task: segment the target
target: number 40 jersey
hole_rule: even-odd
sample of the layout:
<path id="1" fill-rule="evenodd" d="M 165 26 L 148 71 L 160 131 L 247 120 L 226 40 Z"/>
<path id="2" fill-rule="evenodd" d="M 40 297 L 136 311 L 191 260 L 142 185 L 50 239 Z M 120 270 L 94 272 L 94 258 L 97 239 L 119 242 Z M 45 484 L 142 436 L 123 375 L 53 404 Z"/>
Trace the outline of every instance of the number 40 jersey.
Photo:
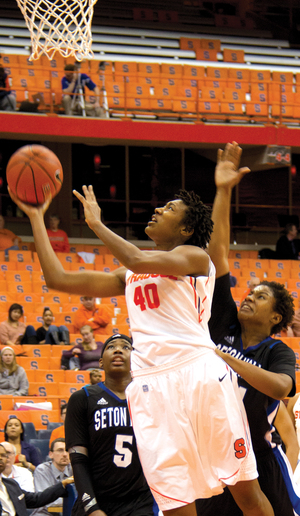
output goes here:
<path id="1" fill-rule="evenodd" d="M 215 280 L 215 266 L 210 262 L 208 276 L 179 276 L 152 274 L 135 274 L 128 270 L 126 276 L 126 298 L 134 349 L 131 356 L 131 366 L 133 371 L 141 368 L 164 365 L 196 351 L 205 348 L 215 349 L 215 344 L 211 341 L 208 326 L 208 322 L 210 318 L 211 305 Z"/>

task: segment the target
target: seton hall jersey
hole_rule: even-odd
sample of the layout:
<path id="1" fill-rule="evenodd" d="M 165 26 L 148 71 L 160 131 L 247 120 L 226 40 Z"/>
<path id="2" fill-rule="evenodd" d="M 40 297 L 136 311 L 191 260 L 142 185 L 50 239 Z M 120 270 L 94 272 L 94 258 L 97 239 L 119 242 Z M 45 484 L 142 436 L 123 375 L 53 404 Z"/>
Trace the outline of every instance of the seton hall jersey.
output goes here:
<path id="1" fill-rule="evenodd" d="M 210 338 L 208 327 L 215 277 L 215 266 L 210 262 L 208 276 L 193 277 L 189 276 L 177 276 L 153 274 L 138 274 L 128 271 L 126 275 L 126 298 L 133 340 L 134 350 L 131 357 L 132 370 L 154 366 L 160 366 L 181 358 L 192 352 L 199 350 L 206 352 L 215 348 Z"/>
<path id="2" fill-rule="evenodd" d="M 137 450 L 136 441 L 133 430 L 126 400 L 120 399 L 103 384 L 99 384 L 82 388 L 71 395 L 68 404 L 68 413 L 66 423 L 66 444 L 67 450 L 73 446 L 85 446 L 88 450 L 94 493 L 101 508 L 101 503 L 129 498 L 133 498 L 140 494 L 148 495 L 150 491 L 145 479 L 139 459 Z"/>

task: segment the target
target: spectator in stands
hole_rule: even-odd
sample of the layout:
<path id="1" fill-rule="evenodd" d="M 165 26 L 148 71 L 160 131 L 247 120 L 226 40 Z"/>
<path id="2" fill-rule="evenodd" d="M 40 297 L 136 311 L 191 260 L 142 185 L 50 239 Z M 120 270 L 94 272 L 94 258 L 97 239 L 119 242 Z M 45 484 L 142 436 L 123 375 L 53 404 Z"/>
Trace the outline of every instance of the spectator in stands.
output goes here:
<path id="1" fill-rule="evenodd" d="M 66 115 L 70 116 L 75 115 L 82 115 L 83 111 L 81 101 L 84 102 L 85 111 L 88 116 L 101 117 L 101 110 L 99 102 L 100 100 L 100 91 L 96 84 L 92 81 L 88 75 L 80 72 L 75 64 L 66 64 L 65 69 L 65 75 L 62 79 L 62 87 L 63 95 L 62 102 Z M 85 92 L 85 86 L 95 95 L 95 102 L 92 104 L 86 101 Z"/>
<path id="2" fill-rule="evenodd" d="M 0 66 L 0 110 L 3 111 L 15 111 L 16 109 L 16 97 L 10 90 L 8 79 L 8 76 L 2 66 Z"/>
<path id="3" fill-rule="evenodd" d="M 23 367 L 22 367 L 17 364 L 15 354 L 12 348 L 6 345 L 1 351 L 0 360 L 0 394 L 4 395 L 8 395 L 23 396 L 28 394 L 28 390 L 29 384 L 26 373 Z"/>
<path id="4" fill-rule="evenodd" d="M 286 225 L 284 231 L 284 235 L 279 238 L 276 245 L 276 255 L 277 259 L 284 260 L 298 260 L 300 251 L 300 240 L 297 238 L 298 230 L 295 224 L 290 223 Z"/>
<path id="5" fill-rule="evenodd" d="M 290 325 L 288 326 L 287 331 L 287 336 L 290 337 L 299 337 L 300 335 L 300 308 L 298 308 L 295 312 L 293 319 Z"/>
<path id="6" fill-rule="evenodd" d="M 83 370 L 89 370 L 97 368 L 99 365 L 99 361 L 101 354 L 103 346 L 103 342 L 100 341 L 96 342 L 94 336 L 91 326 L 86 325 L 81 328 L 80 332 L 83 339 L 81 343 L 75 346 L 70 350 L 63 350 L 62 354 L 65 359 L 69 360 L 74 357 L 78 357 L 78 362 L 75 362 L 75 366 L 73 368 Z"/>
<path id="7" fill-rule="evenodd" d="M 1 507 L 2 516 L 28 516 L 27 509 L 30 509 L 42 506 L 50 503 L 60 497 L 68 496 L 68 492 L 65 490 L 65 486 L 73 482 L 73 478 L 64 479 L 62 482 L 57 485 L 48 488 L 42 492 L 34 493 L 22 490 L 16 481 L 10 478 L 5 478 L 2 474 L 6 466 L 7 460 L 7 454 L 5 449 L 0 443 L 0 467 Z"/>
<path id="8" fill-rule="evenodd" d="M 10 306 L 8 313 L 8 317 L 7 321 L 3 321 L 0 325 L 0 340 L 2 345 L 11 346 L 17 344 L 37 344 L 36 333 L 34 327 L 30 325 L 26 326 L 24 322 L 20 322 L 20 319 L 23 315 L 23 308 L 19 303 L 15 303 Z"/>
<path id="9" fill-rule="evenodd" d="M 72 476 L 72 467 L 71 469 L 69 454 L 66 450 L 64 438 L 58 438 L 51 442 L 49 456 L 50 460 L 41 464 L 35 469 L 34 476 L 34 484 L 36 492 L 42 491 L 48 487 L 57 484 L 64 479 Z M 44 506 L 33 511 L 32 516 L 37 516 L 48 515 L 48 506 Z M 62 506 L 63 500 L 60 498 L 51 503 L 50 507 Z"/>
<path id="10" fill-rule="evenodd" d="M 108 309 L 103 305 L 95 305 L 95 298 L 93 297 L 84 296 L 82 299 L 82 304 L 79 308 L 75 313 L 73 323 L 74 328 L 76 332 L 80 332 L 80 329 L 85 325 L 90 325 L 94 332 L 100 334 L 106 334 L 107 332 L 106 326 L 110 323 L 111 319 L 111 315 Z"/>
<path id="11" fill-rule="evenodd" d="M 101 382 L 102 380 L 102 374 L 100 369 L 98 368 L 96 369 L 92 369 L 90 372 L 90 385 L 95 385 Z"/>
<path id="12" fill-rule="evenodd" d="M 67 409 L 67 403 L 63 403 L 65 404 L 62 404 L 60 410 L 62 425 L 54 429 L 53 430 L 50 437 L 49 444 L 50 448 L 53 441 L 59 438 L 64 438 L 65 436 L 65 429 L 64 425 Z"/>
<path id="13" fill-rule="evenodd" d="M 5 228 L 4 229 L 5 224 L 5 220 L 3 216 L 1 214 L 0 217 L 0 251 L 5 251 L 5 255 L 8 256 L 8 251 L 11 250 L 19 250 L 19 244 L 21 243 L 21 239 L 17 236 L 11 231 Z"/>
<path id="14" fill-rule="evenodd" d="M 33 476 L 31 472 L 26 468 L 21 467 L 14 464 L 16 455 L 16 449 L 14 445 L 8 442 L 3 441 L 1 444 L 5 449 L 7 453 L 7 461 L 6 466 L 2 474 L 5 478 L 13 478 L 19 485 L 23 490 L 31 492 L 35 491 Z"/>
<path id="15" fill-rule="evenodd" d="M 59 216 L 56 214 L 52 214 L 49 218 L 49 229 L 47 229 L 47 233 L 52 246 L 55 252 L 62 252 L 69 253 L 70 249 L 68 237 L 65 231 L 59 229 L 59 225 L 61 221 Z"/>
<path id="16" fill-rule="evenodd" d="M 5 441 L 9 442 L 15 446 L 16 450 L 15 464 L 28 469 L 32 472 L 34 471 L 36 466 L 40 463 L 39 455 L 38 451 L 35 446 L 29 443 L 24 441 L 24 428 L 23 424 L 20 419 L 15 416 L 11 416 L 8 420 L 5 425 L 4 430 Z"/>
<path id="17" fill-rule="evenodd" d="M 48 344 L 65 345 L 70 343 L 69 332 L 68 328 L 64 324 L 58 327 L 52 323 L 54 318 L 53 314 L 49 307 L 45 307 L 43 311 L 43 325 L 36 330 L 36 334 L 37 340 L 40 344 Z"/>

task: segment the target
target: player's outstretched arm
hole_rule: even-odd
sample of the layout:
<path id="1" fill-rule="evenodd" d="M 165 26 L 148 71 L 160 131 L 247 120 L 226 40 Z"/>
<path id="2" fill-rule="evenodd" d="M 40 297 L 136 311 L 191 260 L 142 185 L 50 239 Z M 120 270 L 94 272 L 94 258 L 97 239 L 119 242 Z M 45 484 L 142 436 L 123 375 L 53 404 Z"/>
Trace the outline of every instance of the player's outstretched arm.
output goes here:
<path id="1" fill-rule="evenodd" d="M 51 201 L 51 195 L 47 188 L 45 192 L 46 202 L 40 206 L 34 206 L 21 202 L 9 189 L 9 193 L 12 199 L 29 218 L 31 223 L 36 248 L 45 278 L 46 283 L 49 288 L 73 294 L 86 295 L 93 297 L 110 297 L 124 294 L 125 286 L 125 277 L 126 271 L 123 267 L 111 273 L 104 273 L 93 271 L 82 271 L 71 273 L 64 270 L 50 243 L 44 222 L 44 215 Z"/>
<path id="2" fill-rule="evenodd" d="M 274 424 L 285 446 L 287 456 L 292 468 L 294 472 L 297 465 L 298 460 L 299 448 L 297 437 L 294 426 L 287 411 L 287 409 L 283 401 L 281 401 L 279 407 L 276 417 L 274 421 Z"/>
<path id="3" fill-rule="evenodd" d="M 209 254 L 216 268 L 216 277 L 220 277 L 229 272 L 228 256 L 229 252 L 230 236 L 230 206 L 232 190 L 240 181 L 244 175 L 250 171 L 248 167 L 239 168 L 242 150 L 236 142 L 231 143 L 233 144 L 228 143 L 225 147 L 224 151 L 219 148 L 217 158 L 217 165 L 215 171 L 215 175 L 216 193 L 213 206 L 212 217 L 214 224 L 214 228 L 209 245 Z"/>
<path id="4" fill-rule="evenodd" d="M 74 190 L 73 193 L 83 204 L 85 214 L 85 218 L 88 225 L 102 242 L 109 248 L 112 253 L 126 268 L 131 270 L 136 273 L 168 274 L 171 275 L 207 275 L 209 259 L 205 251 L 195 246 L 183 245 L 179 245 L 168 252 L 158 250 L 156 251 L 142 251 L 137 247 L 114 233 L 103 224 L 101 220 L 101 210 L 97 202 L 92 186 L 83 186 L 83 195 Z"/>
<path id="5" fill-rule="evenodd" d="M 285 399 L 291 391 L 293 386 L 293 380 L 289 375 L 282 373 L 278 373 L 266 370 L 250 363 L 236 358 L 227 353 L 225 353 L 216 348 L 215 353 L 221 357 L 234 371 L 253 387 L 259 391 L 270 397 L 278 400 Z"/>

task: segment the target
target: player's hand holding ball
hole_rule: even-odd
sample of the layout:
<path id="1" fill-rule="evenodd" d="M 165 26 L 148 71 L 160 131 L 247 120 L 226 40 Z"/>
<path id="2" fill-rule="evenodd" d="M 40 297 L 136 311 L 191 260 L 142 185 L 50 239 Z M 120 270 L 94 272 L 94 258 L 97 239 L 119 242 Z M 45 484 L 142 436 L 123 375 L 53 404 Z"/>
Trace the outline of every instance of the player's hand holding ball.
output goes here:
<path id="1" fill-rule="evenodd" d="M 28 145 L 19 149 L 13 154 L 8 163 L 6 171 L 9 193 L 12 199 L 19 207 L 23 211 L 30 217 L 39 212 L 43 215 L 47 209 L 53 197 L 58 194 L 61 188 L 63 180 L 63 173 L 62 166 L 58 158 L 52 151 L 45 147 L 40 145 Z"/>

